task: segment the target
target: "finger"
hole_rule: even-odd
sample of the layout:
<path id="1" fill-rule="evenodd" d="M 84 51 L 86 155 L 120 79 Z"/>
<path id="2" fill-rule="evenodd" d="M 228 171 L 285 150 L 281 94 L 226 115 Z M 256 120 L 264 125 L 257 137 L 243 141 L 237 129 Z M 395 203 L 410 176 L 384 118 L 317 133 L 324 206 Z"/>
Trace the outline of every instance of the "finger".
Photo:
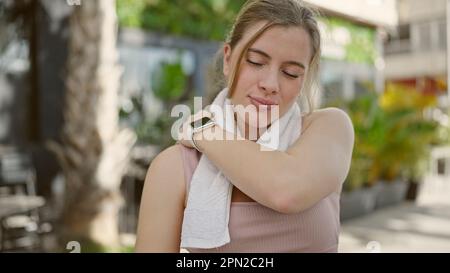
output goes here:
<path id="1" fill-rule="evenodd" d="M 199 120 L 205 117 L 211 118 L 212 120 L 213 114 L 212 116 L 211 112 L 204 110 L 202 110 L 198 112 L 191 116 L 191 121 Z"/>

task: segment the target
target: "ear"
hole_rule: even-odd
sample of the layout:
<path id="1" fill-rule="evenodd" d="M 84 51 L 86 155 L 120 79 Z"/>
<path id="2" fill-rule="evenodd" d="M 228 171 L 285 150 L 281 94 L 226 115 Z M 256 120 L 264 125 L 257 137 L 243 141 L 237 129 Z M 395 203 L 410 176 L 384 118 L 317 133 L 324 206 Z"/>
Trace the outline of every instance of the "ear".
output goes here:
<path id="1" fill-rule="evenodd" d="M 229 44 L 225 44 L 223 50 L 223 72 L 225 77 L 228 77 L 231 69 L 231 47 Z"/>

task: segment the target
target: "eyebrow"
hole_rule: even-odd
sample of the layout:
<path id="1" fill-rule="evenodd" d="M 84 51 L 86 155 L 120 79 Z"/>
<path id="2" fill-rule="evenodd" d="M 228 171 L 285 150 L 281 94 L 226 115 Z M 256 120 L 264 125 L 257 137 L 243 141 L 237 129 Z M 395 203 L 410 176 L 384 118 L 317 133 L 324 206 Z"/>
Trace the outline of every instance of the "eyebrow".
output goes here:
<path id="1" fill-rule="evenodd" d="M 270 59 L 271 59 L 271 56 L 265 52 L 261 50 L 253 48 L 249 48 L 248 51 L 249 52 L 257 53 L 258 54 L 262 55 L 267 58 Z M 304 69 L 306 69 L 304 64 L 300 62 L 292 61 L 286 61 L 285 63 L 287 64 L 296 65 Z"/>

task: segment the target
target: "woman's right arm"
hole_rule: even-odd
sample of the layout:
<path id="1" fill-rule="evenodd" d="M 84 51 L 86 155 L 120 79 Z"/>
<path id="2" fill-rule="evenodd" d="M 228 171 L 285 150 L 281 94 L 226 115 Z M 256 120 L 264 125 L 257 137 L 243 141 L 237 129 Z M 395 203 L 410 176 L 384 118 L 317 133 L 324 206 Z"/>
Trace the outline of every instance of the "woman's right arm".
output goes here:
<path id="1" fill-rule="evenodd" d="M 181 229 L 184 211 L 185 187 L 183 168 L 180 147 L 175 145 L 166 149 L 157 156 L 152 162 L 147 173 L 143 190 L 140 208 L 135 249 L 136 252 L 180 252 L 180 247 Z"/>

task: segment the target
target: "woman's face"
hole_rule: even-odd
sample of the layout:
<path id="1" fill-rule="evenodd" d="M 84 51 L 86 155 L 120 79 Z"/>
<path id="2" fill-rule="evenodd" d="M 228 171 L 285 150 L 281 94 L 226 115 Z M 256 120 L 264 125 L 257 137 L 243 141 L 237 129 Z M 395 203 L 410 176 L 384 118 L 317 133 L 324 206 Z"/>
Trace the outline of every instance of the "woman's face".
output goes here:
<path id="1" fill-rule="evenodd" d="M 270 124 L 270 112 L 276 113 L 272 107 L 278 107 L 279 117 L 272 117 L 272 121 L 277 119 L 287 112 L 298 97 L 305 78 L 311 56 L 310 37 L 302 27 L 291 27 L 273 26 L 266 30 L 249 48 L 242 58 L 235 91 L 230 101 L 236 106 L 241 105 L 247 109 L 256 109 L 256 115 L 242 113 L 242 111 L 236 111 L 237 118 L 252 127 L 264 127 Z M 224 65 L 223 69 L 224 75 L 228 79 L 242 49 L 254 34 L 267 23 L 263 21 L 248 29 L 233 50 L 227 43 L 224 47 Z M 261 115 L 266 116 L 261 119 Z"/>

